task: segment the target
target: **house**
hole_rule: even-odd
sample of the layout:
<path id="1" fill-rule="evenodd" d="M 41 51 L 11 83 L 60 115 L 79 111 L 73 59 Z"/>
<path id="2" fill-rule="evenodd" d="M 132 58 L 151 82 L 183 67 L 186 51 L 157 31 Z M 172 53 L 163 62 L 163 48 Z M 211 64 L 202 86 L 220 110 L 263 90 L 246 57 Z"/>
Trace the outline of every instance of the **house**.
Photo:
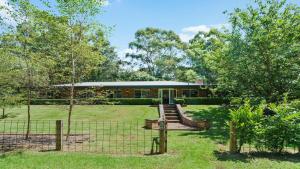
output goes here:
<path id="1" fill-rule="evenodd" d="M 77 94 L 86 89 L 94 89 L 99 92 L 104 91 L 111 91 L 108 97 L 113 98 L 160 98 L 162 103 L 167 104 L 173 104 L 175 98 L 192 97 L 207 97 L 210 93 L 204 84 L 200 81 L 196 83 L 181 82 L 171 81 L 120 81 L 118 82 L 84 82 L 75 84 L 75 90 Z M 56 88 L 67 89 L 72 85 L 68 84 L 63 84 L 61 85 L 55 85 Z"/>

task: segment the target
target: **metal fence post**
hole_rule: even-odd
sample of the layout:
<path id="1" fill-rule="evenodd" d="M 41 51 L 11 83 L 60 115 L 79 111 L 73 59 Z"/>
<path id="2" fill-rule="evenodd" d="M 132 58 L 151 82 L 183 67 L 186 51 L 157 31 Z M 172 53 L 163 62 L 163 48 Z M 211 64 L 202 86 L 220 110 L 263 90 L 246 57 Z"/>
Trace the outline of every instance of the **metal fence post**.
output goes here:
<path id="1" fill-rule="evenodd" d="M 56 120 L 56 150 L 59 151 L 63 150 L 63 121 L 61 120 Z"/>

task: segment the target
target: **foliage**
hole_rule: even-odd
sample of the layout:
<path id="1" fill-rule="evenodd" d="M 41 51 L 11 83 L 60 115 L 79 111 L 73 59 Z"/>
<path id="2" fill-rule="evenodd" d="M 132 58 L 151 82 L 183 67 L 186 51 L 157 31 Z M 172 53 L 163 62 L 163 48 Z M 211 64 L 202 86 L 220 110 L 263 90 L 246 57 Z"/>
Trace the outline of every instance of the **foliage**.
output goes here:
<path id="1" fill-rule="evenodd" d="M 180 40 L 179 36 L 172 31 L 163 30 L 155 28 L 147 28 L 139 30 L 135 33 L 135 40 L 129 43 L 129 48 L 133 51 L 126 54 L 126 57 L 131 58 L 132 60 L 131 64 L 135 66 L 139 66 L 141 71 L 145 71 L 152 76 L 158 78 L 167 80 L 174 79 L 175 77 L 176 68 L 178 67 L 182 59 L 181 53 L 182 53 L 183 44 Z"/>
<path id="2" fill-rule="evenodd" d="M 300 131 L 299 130 L 300 112 L 293 109 L 289 107 L 286 101 L 280 104 L 270 104 L 266 107 L 277 113 L 274 115 L 263 115 L 266 105 L 263 101 L 258 107 L 251 107 L 250 100 L 246 100 L 243 105 L 236 109 L 230 110 L 231 114 L 231 120 L 236 127 L 239 145 L 238 147 L 240 151 L 243 144 L 254 144 L 257 149 L 263 151 L 265 148 L 270 151 L 275 152 L 281 152 L 286 145 L 290 145 L 299 146 L 300 141 L 299 136 Z"/>
<path id="3" fill-rule="evenodd" d="M 177 99 L 174 99 L 176 104 L 184 105 L 185 104 L 185 100 L 184 99 L 180 99 L 176 98 Z"/>
<path id="4" fill-rule="evenodd" d="M 156 99 L 152 99 L 152 105 L 159 105 L 161 103 L 161 99 L 155 98 Z"/>
<path id="5" fill-rule="evenodd" d="M 216 105 L 227 104 L 229 103 L 229 99 L 228 98 L 220 97 L 191 97 L 187 98 L 181 98 L 184 99 L 185 103 L 185 104 L 190 105 Z"/>
<path id="6" fill-rule="evenodd" d="M 135 71 L 131 72 L 128 72 L 129 76 L 125 79 L 128 79 L 130 81 L 153 81 L 158 80 L 153 76 L 152 76 L 148 73 L 145 71 Z"/>
<path id="7" fill-rule="evenodd" d="M 225 44 L 231 44 L 223 48 L 223 56 L 216 62 L 212 62 L 218 75 L 219 88 L 238 96 L 243 95 L 264 97 L 271 101 L 281 98 L 285 92 L 289 92 L 294 90 L 299 77 L 298 71 L 300 62 L 299 57 L 299 36 L 300 24 L 299 20 L 300 16 L 300 8 L 294 5 L 288 5 L 285 1 L 269 0 L 265 1 L 259 0 L 255 0 L 256 4 L 249 6 L 244 10 L 237 8 L 230 15 L 229 21 L 232 26 L 232 30 L 227 39 Z"/>
<path id="8" fill-rule="evenodd" d="M 115 104 L 122 105 L 151 105 L 153 104 L 152 100 L 153 102 L 153 98 L 113 98 L 109 99 L 110 102 L 114 102 Z"/>

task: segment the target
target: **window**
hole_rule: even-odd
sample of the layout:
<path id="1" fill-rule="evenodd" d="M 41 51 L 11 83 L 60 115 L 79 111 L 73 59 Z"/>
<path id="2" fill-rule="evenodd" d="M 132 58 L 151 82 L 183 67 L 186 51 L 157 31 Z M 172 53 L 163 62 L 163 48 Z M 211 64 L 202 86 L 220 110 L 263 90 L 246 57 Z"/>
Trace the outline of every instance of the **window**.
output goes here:
<path id="1" fill-rule="evenodd" d="M 185 89 L 184 91 L 183 89 L 182 97 L 197 97 L 198 95 L 198 90 L 194 89 Z"/>
<path id="2" fill-rule="evenodd" d="M 122 91 L 120 90 L 115 90 L 114 93 L 114 98 L 122 98 Z"/>
<path id="3" fill-rule="evenodd" d="M 122 98 L 122 91 L 120 90 L 114 90 L 112 91 L 108 91 L 108 92 L 107 95 L 108 93 L 108 98 Z"/>
<path id="4" fill-rule="evenodd" d="M 135 92 L 135 98 L 148 98 L 150 94 L 150 90 L 148 89 L 136 89 Z"/>

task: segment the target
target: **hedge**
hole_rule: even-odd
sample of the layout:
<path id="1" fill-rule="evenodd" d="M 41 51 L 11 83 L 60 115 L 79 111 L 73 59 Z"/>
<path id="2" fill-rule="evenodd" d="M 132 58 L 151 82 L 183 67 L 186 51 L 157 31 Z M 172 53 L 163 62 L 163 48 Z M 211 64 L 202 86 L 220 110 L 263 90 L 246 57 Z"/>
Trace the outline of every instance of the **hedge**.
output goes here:
<path id="1" fill-rule="evenodd" d="M 230 103 L 230 99 L 229 98 L 221 97 L 196 97 L 192 98 L 182 98 L 180 99 L 184 99 L 184 103 L 188 105 L 215 105 L 228 104 Z"/>
<path id="2" fill-rule="evenodd" d="M 155 98 L 112 98 L 108 100 L 110 101 L 108 102 L 115 102 L 115 104 L 124 105 L 149 105 L 156 104 L 152 102 L 154 102 Z"/>
<path id="3" fill-rule="evenodd" d="M 159 99 L 155 98 L 109 98 L 107 99 L 74 99 L 74 104 L 85 105 L 105 104 L 109 104 L 126 105 L 154 105 L 159 104 Z M 69 99 L 32 99 L 31 104 L 34 105 L 68 105 L 69 103 Z"/>

